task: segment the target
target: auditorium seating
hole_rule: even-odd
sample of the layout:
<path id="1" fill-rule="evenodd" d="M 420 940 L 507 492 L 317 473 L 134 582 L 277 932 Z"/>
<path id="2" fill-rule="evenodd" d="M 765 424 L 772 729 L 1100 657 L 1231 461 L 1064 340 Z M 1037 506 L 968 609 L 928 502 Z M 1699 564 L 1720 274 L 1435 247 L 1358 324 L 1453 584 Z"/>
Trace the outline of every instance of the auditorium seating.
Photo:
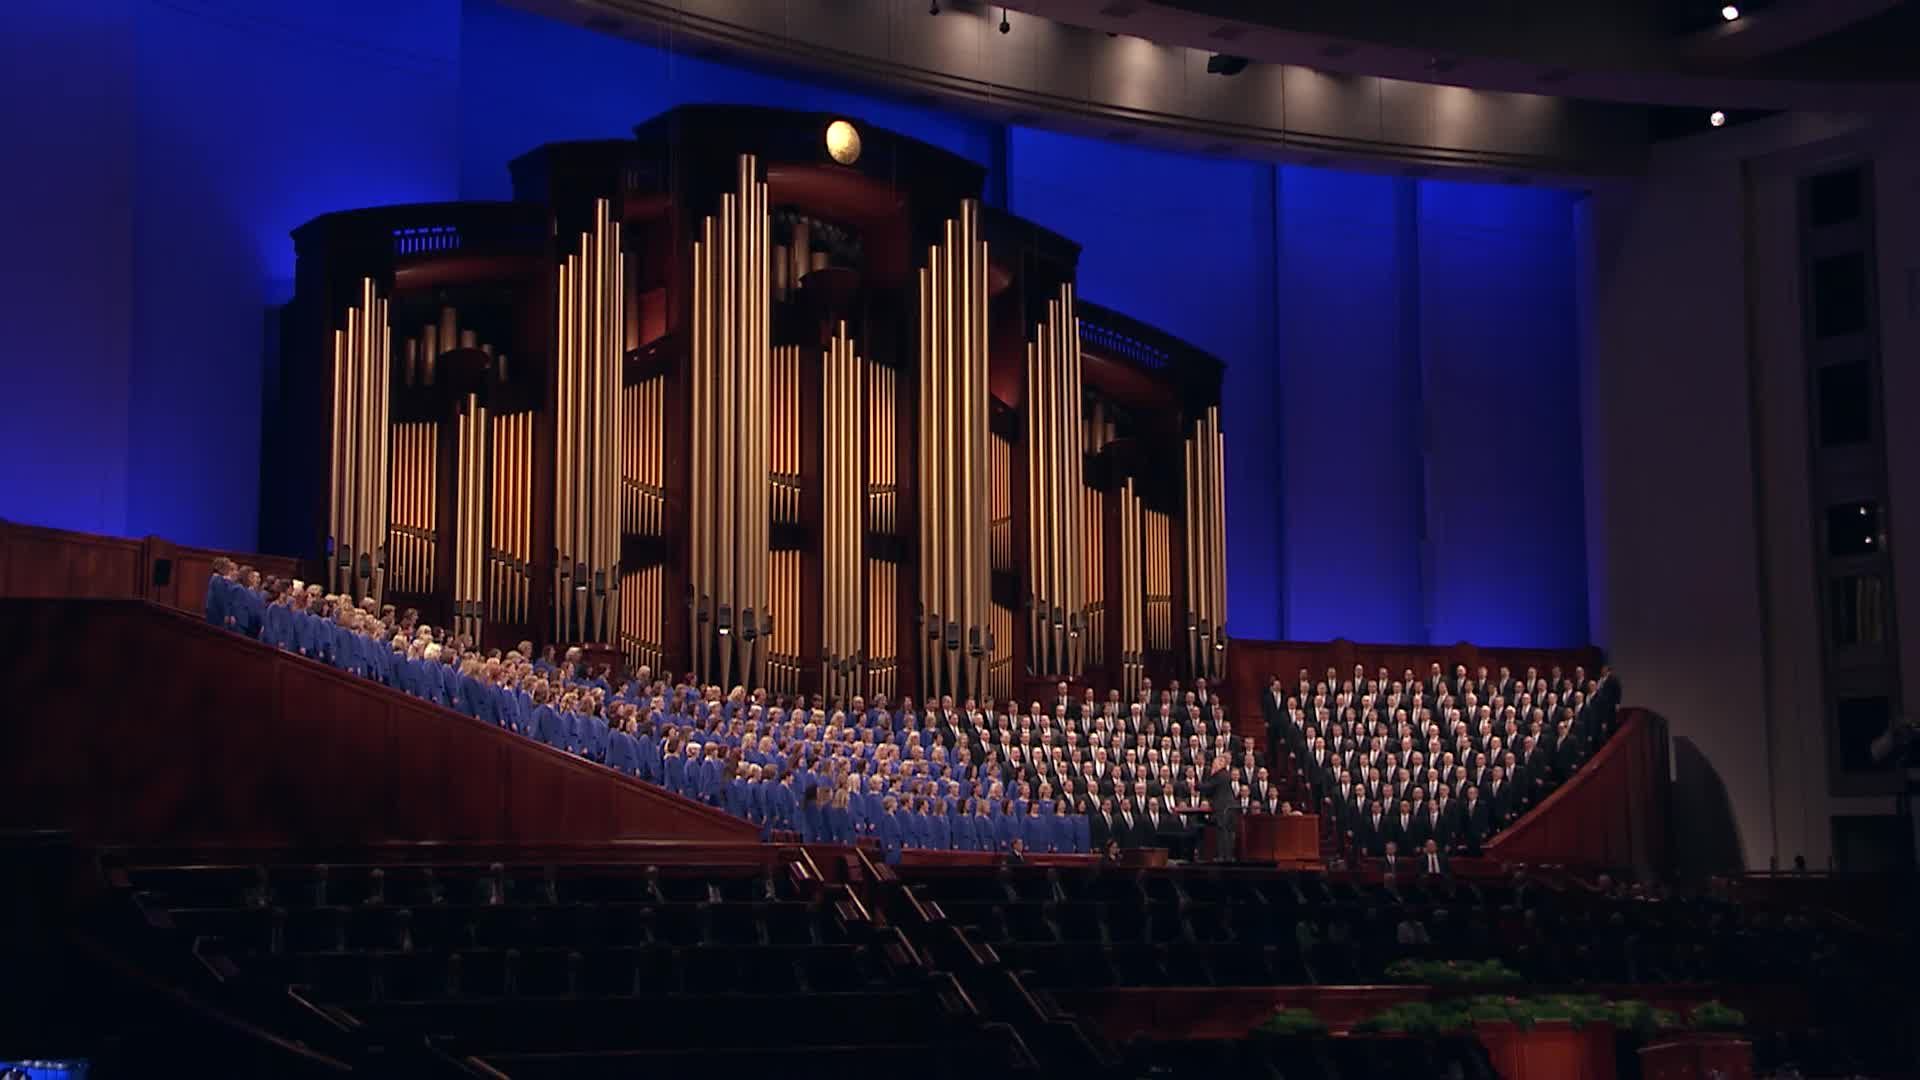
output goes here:
<path id="1" fill-rule="evenodd" d="M 299 1037 L 343 1055 L 421 1047 L 514 1077 L 637 1075 L 639 1070 L 777 1067 L 781 1076 L 835 1076 L 853 1062 L 864 1068 L 944 1061 L 940 1076 L 981 1068 L 1018 1074 L 1030 1067 L 1014 1038 L 987 1025 L 956 988 L 927 968 L 901 938 L 870 920 L 857 899 L 816 879 L 802 866 L 475 863 L 154 862 L 108 859 L 107 877 L 135 913 L 149 943 L 192 958 L 226 999 L 290 1003 L 266 1014 L 296 1025 Z"/>
<path id="2" fill-rule="evenodd" d="M 898 871 L 935 919 L 953 923 L 1028 977 L 1037 990 L 1083 990 L 1113 987 L 1352 985 L 1388 982 L 1387 966 L 1397 960 L 1501 960 L 1527 982 L 1545 985 L 1683 983 L 1731 978 L 1756 983 L 1791 982 L 1812 958 L 1830 978 L 1867 970 L 1866 942 L 1835 920 L 1816 925 L 1799 914 L 1783 920 L 1706 897 L 1662 898 L 1522 876 L 1385 882 L 1369 874 L 1310 875 L 1242 868 L 1061 867 L 1004 867 L 990 877 L 966 868 L 905 867 Z M 1422 928 L 1417 944 L 1402 936 L 1403 923 Z"/>

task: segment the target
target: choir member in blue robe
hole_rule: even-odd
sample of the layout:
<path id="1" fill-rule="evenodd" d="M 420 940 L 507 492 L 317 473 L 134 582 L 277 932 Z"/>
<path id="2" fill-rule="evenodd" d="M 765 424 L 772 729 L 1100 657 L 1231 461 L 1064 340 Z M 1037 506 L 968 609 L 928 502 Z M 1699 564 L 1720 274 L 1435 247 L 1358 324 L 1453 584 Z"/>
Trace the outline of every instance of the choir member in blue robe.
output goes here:
<path id="1" fill-rule="evenodd" d="M 794 782 L 794 777 L 789 773 L 779 778 L 769 808 L 769 815 L 775 828 L 789 831 L 797 831 L 800 812 L 800 796 Z"/>
<path id="2" fill-rule="evenodd" d="M 806 793 L 803 797 L 801 813 L 797 825 L 802 841 L 808 843 L 819 843 L 829 839 L 829 828 L 826 822 L 826 807 L 823 799 L 824 789 L 816 788 Z"/>
<path id="3" fill-rule="evenodd" d="M 898 864 L 903 841 L 903 830 L 898 815 L 897 804 L 892 796 L 884 798 L 882 812 L 879 816 L 876 829 L 884 861 L 890 864 Z"/>
<path id="4" fill-rule="evenodd" d="M 953 850 L 953 846 L 950 820 L 945 800 L 936 797 L 930 808 L 928 818 L 928 847 L 934 850 Z"/>
<path id="5" fill-rule="evenodd" d="M 1028 852 L 1034 854 L 1045 853 L 1051 849 L 1052 831 L 1050 820 L 1041 815 L 1038 801 L 1029 803 L 1027 812 L 1021 819 L 1019 834 Z"/>
<path id="6" fill-rule="evenodd" d="M 1004 853 L 1011 850 L 1012 840 L 1020 834 L 1021 829 L 1020 818 L 1015 815 L 1011 800 L 1005 800 L 1000 807 L 1000 812 L 994 823 L 994 850 Z"/>
<path id="7" fill-rule="evenodd" d="M 1071 816 L 1073 831 L 1073 852 L 1081 854 L 1092 853 L 1090 826 L 1091 822 L 1088 798 L 1082 797 L 1076 803 L 1074 812 Z"/>
<path id="8" fill-rule="evenodd" d="M 827 817 L 831 842 L 850 845 L 855 842 L 856 835 L 851 816 L 849 800 L 846 791 L 836 791 L 830 803 Z"/>
<path id="9" fill-rule="evenodd" d="M 720 751 L 720 743 L 707 743 L 705 755 L 700 764 L 699 789 L 701 799 L 711 805 L 718 805 L 720 800 L 720 790 L 723 762 Z"/>
<path id="10" fill-rule="evenodd" d="M 629 776 L 637 775 L 638 751 L 635 738 L 624 729 L 609 731 L 606 762 L 609 767 Z"/>
<path id="11" fill-rule="evenodd" d="M 742 773 L 736 771 L 726 783 L 722 808 L 728 813 L 741 818 L 750 818 L 750 799 L 748 778 Z"/>
<path id="12" fill-rule="evenodd" d="M 650 725 L 637 728 L 637 734 L 633 737 L 634 745 L 635 774 L 645 781 L 660 783 L 659 769 L 660 761 L 656 740 Z"/>
<path id="13" fill-rule="evenodd" d="M 530 718 L 531 734 L 539 741 L 549 746 L 560 747 L 565 743 L 566 733 L 561 715 L 551 706 L 546 690 L 542 688 L 536 691 L 534 708 Z"/>
<path id="14" fill-rule="evenodd" d="M 1072 853 L 1075 849 L 1075 829 L 1071 814 L 1063 812 L 1065 806 L 1057 806 L 1053 812 L 1043 815 L 1051 826 L 1050 848 L 1057 853 Z"/>
<path id="15" fill-rule="evenodd" d="M 954 850 L 972 851 L 978 849 L 978 837 L 975 827 L 975 819 L 972 809 L 971 800 L 967 800 L 962 811 L 953 817 L 950 827 Z"/>
<path id="16" fill-rule="evenodd" d="M 686 776 L 688 757 L 685 753 L 672 753 L 663 756 L 663 783 L 668 789 L 677 793 L 686 794 L 688 789 Z"/>

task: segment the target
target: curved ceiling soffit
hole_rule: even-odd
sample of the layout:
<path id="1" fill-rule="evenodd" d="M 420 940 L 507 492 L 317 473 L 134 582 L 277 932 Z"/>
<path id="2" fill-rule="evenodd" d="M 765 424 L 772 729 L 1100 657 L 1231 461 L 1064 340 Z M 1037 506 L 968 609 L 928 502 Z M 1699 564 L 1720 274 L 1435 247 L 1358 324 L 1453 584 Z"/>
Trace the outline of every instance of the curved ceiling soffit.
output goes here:
<path id="1" fill-rule="evenodd" d="M 1465 0 L 1442 7 L 1389 0 L 1174 0 L 1011 0 L 1007 9 L 1094 29 L 1242 56 L 1265 63 L 1306 65 L 1325 71 L 1517 93 L 1544 93 L 1625 104 L 1871 112 L 1905 109 L 1920 103 L 1920 60 L 1893 68 L 1853 64 L 1842 50 L 1826 50 L 1817 62 L 1802 59 L 1826 37 L 1872 25 L 1877 16 L 1896 15 L 1904 0 L 1777 0 L 1755 14 L 1693 32 L 1679 32 L 1662 20 L 1634 24 L 1613 4 L 1518 3 L 1513 0 Z"/>
<path id="2" fill-rule="evenodd" d="M 507 0 L 516 7 L 655 46 L 718 59 L 740 59 L 933 99 L 1009 121 L 1193 152 L 1435 173 L 1454 170 L 1501 173 L 1509 177 L 1613 178 L 1637 172 L 1645 154 L 1645 114 L 1636 107 L 1576 101 L 1551 95 L 1498 92 L 1365 75 L 1330 73 L 1301 65 L 1257 64 L 1230 78 L 1206 72 L 1210 51 L 1114 34 L 1010 11 L 1011 33 L 1000 34 L 1001 6 L 943 0 L 941 17 L 929 17 L 925 0 Z"/>

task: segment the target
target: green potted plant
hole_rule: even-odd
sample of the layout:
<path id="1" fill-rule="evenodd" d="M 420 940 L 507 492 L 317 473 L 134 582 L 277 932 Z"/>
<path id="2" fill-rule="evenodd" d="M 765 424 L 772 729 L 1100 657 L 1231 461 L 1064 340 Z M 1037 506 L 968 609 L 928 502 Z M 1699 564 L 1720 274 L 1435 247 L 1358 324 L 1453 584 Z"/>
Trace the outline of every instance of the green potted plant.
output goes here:
<path id="1" fill-rule="evenodd" d="M 1696 1032 L 1728 1034 L 1738 1034 L 1746 1028 L 1746 1019 L 1743 1013 L 1715 999 L 1703 1002 L 1693 1008 L 1688 1017 L 1689 1027 Z"/>
<path id="2" fill-rule="evenodd" d="M 1254 1030 L 1254 1034 L 1270 1038 L 1312 1038 L 1324 1036 L 1328 1029 L 1326 1023 L 1310 1010 L 1283 1007 L 1276 1010 Z"/>
<path id="3" fill-rule="evenodd" d="M 1457 985 L 1486 985 L 1519 982 L 1522 976 L 1496 958 L 1474 961 L 1445 961 L 1410 959 L 1397 960 L 1389 964 L 1385 970 L 1386 977 L 1392 981 L 1442 986 Z"/>

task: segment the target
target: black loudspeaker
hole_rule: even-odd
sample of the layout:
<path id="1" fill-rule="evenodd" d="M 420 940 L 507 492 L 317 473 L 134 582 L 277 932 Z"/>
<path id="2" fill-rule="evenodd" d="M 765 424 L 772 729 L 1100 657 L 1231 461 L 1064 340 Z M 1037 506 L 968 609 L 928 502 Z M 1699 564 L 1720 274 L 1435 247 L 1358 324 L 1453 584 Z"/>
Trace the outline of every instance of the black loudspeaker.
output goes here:
<path id="1" fill-rule="evenodd" d="M 173 559 L 163 557 L 154 559 L 152 570 L 152 583 L 154 587 L 165 587 L 170 584 L 173 566 Z"/>

